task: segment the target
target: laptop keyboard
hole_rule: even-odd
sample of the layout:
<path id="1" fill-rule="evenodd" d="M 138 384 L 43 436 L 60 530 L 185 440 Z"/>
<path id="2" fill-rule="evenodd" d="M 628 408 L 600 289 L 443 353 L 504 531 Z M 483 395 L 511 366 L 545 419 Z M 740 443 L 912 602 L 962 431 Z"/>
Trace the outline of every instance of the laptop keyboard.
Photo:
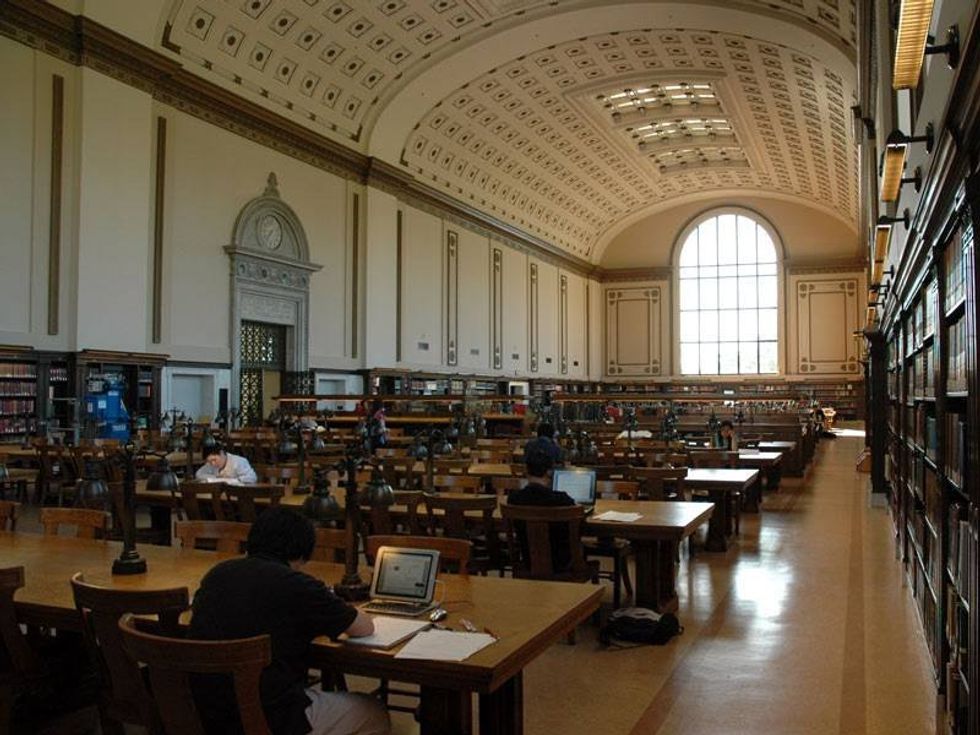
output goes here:
<path id="1" fill-rule="evenodd" d="M 366 612 L 372 613 L 402 615 L 417 615 L 423 613 L 433 606 L 429 603 L 417 603 L 386 601 L 374 601 L 364 605 L 361 609 Z"/>

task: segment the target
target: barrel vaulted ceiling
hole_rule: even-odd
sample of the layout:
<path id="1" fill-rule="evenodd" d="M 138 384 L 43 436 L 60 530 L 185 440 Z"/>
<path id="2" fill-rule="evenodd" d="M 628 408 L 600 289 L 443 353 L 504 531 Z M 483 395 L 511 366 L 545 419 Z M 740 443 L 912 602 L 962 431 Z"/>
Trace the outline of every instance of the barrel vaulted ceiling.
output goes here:
<path id="1" fill-rule="evenodd" d="M 853 0 L 726 0 L 693 2 L 620 2 L 579 0 L 174 0 L 165 19 L 162 43 L 191 69 L 361 152 L 401 168 L 423 181 L 583 260 L 599 263 L 604 245 L 622 228 L 655 212 L 696 199 L 723 203 L 727 196 L 750 194 L 800 202 L 857 229 L 856 146 L 849 119 L 855 95 Z"/>

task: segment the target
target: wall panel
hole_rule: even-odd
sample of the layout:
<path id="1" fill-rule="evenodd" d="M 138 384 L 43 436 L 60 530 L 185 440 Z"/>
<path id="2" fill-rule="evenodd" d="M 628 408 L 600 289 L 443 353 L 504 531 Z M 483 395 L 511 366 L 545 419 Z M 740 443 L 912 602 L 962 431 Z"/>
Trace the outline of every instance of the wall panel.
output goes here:
<path id="1" fill-rule="evenodd" d="M 537 312 L 531 315 L 531 320 L 536 329 L 538 366 L 538 372 L 545 376 L 560 375 L 559 304 L 559 287 L 558 268 L 552 264 L 531 259 L 532 264 L 537 266 L 537 283 L 536 287 L 537 299 Z"/>
<path id="2" fill-rule="evenodd" d="M 506 374 L 523 376 L 529 373 L 529 328 L 528 299 L 529 295 L 528 280 L 528 257 L 522 252 L 502 246 L 502 303 L 501 308 L 502 330 L 502 359 L 503 369 Z"/>
<path id="3" fill-rule="evenodd" d="M 665 284 L 653 283 L 642 286 L 608 286 L 605 291 L 606 329 L 606 374 L 612 377 L 653 377 L 669 374 L 669 357 L 664 347 L 664 325 L 669 318 L 669 306 L 665 298 Z"/>
<path id="4" fill-rule="evenodd" d="M 402 362 L 409 365 L 441 366 L 445 355 L 443 340 L 443 295 L 442 284 L 444 243 L 443 223 L 438 217 L 407 207 L 403 211 L 401 287 L 402 299 L 401 325 L 402 331 Z"/>
<path id="5" fill-rule="evenodd" d="M 788 371 L 805 375 L 845 374 L 857 376 L 861 371 L 858 342 L 852 335 L 859 327 L 859 297 L 865 293 L 862 273 L 847 274 L 805 275 L 791 276 L 786 291 L 792 307 L 788 310 L 787 331 L 788 336 L 787 345 Z"/>
<path id="6" fill-rule="evenodd" d="M 458 302 L 458 347 L 459 367 L 468 371 L 487 372 L 491 369 L 490 338 L 490 287 L 491 277 L 488 238 L 465 229 L 459 229 L 459 255 L 458 272 L 460 287 Z"/>

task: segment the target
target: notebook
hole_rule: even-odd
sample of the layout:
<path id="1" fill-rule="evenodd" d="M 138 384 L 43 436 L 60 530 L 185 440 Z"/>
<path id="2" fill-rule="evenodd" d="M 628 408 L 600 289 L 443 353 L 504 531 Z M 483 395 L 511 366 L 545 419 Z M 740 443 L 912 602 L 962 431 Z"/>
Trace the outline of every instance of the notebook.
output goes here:
<path id="1" fill-rule="evenodd" d="M 418 616 L 433 609 L 437 606 L 433 601 L 439 554 L 436 550 L 392 547 L 382 546 L 378 550 L 374 566 L 371 588 L 371 600 L 360 608 L 366 612 L 388 615 Z"/>
<path id="2" fill-rule="evenodd" d="M 582 468 L 566 468 L 553 471 L 553 488 L 555 492 L 565 492 L 576 504 L 585 508 L 587 514 L 594 509 L 596 501 L 596 475 L 594 470 Z"/>
<path id="3" fill-rule="evenodd" d="M 355 637 L 348 637 L 343 640 L 352 645 L 386 649 L 393 647 L 399 643 L 432 625 L 428 620 L 414 620 L 384 616 L 375 616 L 373 620 L 375 631 L 370 636 Z"/>

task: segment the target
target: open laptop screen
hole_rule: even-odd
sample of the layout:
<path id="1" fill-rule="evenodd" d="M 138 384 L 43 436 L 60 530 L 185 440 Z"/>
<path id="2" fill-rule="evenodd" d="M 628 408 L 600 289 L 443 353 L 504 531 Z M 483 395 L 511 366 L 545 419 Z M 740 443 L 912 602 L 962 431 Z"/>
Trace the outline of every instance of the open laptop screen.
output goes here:
<path id="1" fill-rule="evenodd" d="M 379 550 L 375 563 L 375 571 L 371 593 L 373 597 L 424 602 L 431 600 L 433 594 L 438 562 L 438 552 L 430 550 L 383 547 Z"/>
<path id="2" fill-rule="evenodd" d="M 553 488 L 555 492 L 564 492 L 572 498 L 576 504 L 591 506 L 595 504 L 596 496 L 596 475 L 594 470 L 579 468 L 557 469 L 553 476 Z"/>

